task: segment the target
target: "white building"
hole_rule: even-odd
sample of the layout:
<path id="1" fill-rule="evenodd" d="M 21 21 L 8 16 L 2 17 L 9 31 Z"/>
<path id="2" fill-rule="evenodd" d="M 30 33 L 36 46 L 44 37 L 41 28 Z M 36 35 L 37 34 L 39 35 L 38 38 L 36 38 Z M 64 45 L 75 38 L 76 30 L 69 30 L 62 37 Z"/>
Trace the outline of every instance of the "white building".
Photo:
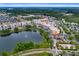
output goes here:
<path id="1" fill-rule="evenodd" d="M 30 21 L 26 21 L 24 22 L 19 22 L 7 24 L 4 24 L 0 25 L 0 30 L 2 30 L 5 29 L 3 30 L 9 29 L 13 29 L 17 27 L 23 27 L 21 26 L 31 25 L 31 22 Z"/>
<path id="2" fill-rule="evenodd" d="M 0 30 L 2 30 L 2 26 L 0 26 Z"/>

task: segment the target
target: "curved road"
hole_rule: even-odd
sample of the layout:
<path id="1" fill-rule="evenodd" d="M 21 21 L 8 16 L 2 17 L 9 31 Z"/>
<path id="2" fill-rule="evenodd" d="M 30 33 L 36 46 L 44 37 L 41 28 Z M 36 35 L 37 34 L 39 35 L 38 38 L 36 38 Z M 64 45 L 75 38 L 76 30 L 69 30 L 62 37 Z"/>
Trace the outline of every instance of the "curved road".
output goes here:
<path id="1" fill-rule="evenodd" d="M 24 51 L 22 51 L 16 54 L 16 55 L 21 56 L 25 56 L 33 54 L 46 52 L 51 53 L 51 49 L 49 48 L 41 48 L 39 49 L 32 49 Z"/>

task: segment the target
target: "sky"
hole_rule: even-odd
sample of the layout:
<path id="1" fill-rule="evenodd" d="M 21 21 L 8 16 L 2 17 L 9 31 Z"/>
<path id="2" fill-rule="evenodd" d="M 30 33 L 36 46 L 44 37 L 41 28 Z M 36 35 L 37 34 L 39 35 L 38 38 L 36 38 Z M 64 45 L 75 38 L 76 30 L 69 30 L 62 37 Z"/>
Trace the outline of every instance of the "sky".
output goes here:
<path id="1" fill-rule="evenodd" d="M 0 3 L 0 7 L 79 7 L 79 3 Z"/>

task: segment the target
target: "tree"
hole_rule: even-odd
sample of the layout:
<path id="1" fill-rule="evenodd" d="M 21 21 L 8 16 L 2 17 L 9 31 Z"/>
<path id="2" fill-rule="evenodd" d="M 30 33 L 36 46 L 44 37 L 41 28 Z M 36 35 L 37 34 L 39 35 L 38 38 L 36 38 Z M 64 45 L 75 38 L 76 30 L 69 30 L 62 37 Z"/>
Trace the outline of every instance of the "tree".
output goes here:
<path id="1" fill-rule="evenodd" d="M 73 49 L 73 46 L 71 46 L 70 49 Z"/>
<path id="2" fill-rule="evenodd" d="M 76 34 L 75 36 L 78 41 L 79 39 L 79 34 Z"/>
<path id="3" fill-rule="evenodd" d="M 16 33 L 20 31 L 19 30 L 17 27 L 14 29 L 14 33 L 15 31 Z"/>
<path id="4" fill-rule="evenodd" d="M 14 50 L 15 53 L 21 51 L 30 49 L 35 48 L 35 46 L 33 42 L 21 42 L 17 43 L 17 44 Z"/>
<path id="5" fill-rule="evenodd" d="M 74 36 L 69 36 L 68 38 L 69 40 L 73 40 L 74 38 Z"/>
<path id="6" fill-rule="evenodd" d="M 51 50 L 53 46 L 53 41 L 54 40 L 50 39 L 50 44 L 49 42 L 50 45 Z"/>
<path id="7" fill-rule="evenodd" d="M 79 45 L 76 45 L 76 48 L 79 49 Z"/>
<path id="8" fill-rule="evenodd" d="M 5 29 L 7 30 L 2 30 L 0 31 L 0 35 L 7 35 L 11 33 L 11 30 L 9 29 Z"/>
<path id="9" fill-rule="evenodd" d="M 70 44 L 78 44 L 74 41 L 70 41 Z"/>
<path id="10" fill-rule="evenodd" d="M 2 51 L 2 56 L 9 56 L 9 52 L 5 51 L 3 53 Z"/>
<path id="11" fill-rule="evenodd" d="M 33 29 L 33 27 L 29 25 L 28 24 L 25 28 L 26 31 L 32 31 Z"/>

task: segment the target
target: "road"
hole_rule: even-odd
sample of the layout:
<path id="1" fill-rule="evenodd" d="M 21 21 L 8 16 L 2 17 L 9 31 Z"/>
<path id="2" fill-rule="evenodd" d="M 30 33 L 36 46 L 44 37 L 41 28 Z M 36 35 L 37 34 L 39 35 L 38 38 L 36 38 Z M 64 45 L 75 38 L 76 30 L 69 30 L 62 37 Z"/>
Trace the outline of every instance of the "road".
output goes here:
<path id="1" fill-rule="evenodd" d="M 60 28 L 64 35 L 65 34 L 66 34 L 62 27 L 60 25 Z"/>
<path id="2" fill-rule="evenodd" d="M 16 54 L 16 55 L 21 56 L 25 56 L 33 54 L 41 53 L 46 52 L 51 53 L 51 49 L 49 48 L 42 48 L 38 49 L 32 49 L 24 51 L 22 51 Z"/>
<path id="3" fill-rule="evenodd" d="M 49 51 L 32 51 L 34 52 L 25 53 L 18 55 L 21 56 L 26 56 L 30 55 L 37 54 L 45 52 L 52 53 Z"/>
<path id="4" fill-rule="evenodd" d="M 57 48 L 56 46 L 57 40 L 58 39 L 55 39 L 52 35 L 53 45 L 53 46 L 51 50 L 52 54 L 55 56 L 60 52 Z"/>

